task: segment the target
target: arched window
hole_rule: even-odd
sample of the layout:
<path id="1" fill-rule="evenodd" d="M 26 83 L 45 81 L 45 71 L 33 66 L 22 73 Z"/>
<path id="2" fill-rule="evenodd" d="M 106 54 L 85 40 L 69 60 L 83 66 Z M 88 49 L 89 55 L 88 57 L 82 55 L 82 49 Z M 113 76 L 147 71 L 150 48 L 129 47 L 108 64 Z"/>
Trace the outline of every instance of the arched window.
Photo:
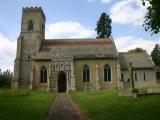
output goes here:
<path id="1" fill-rule="evenodd" d="M 47 69 L 43 66 L 42 65 L 40 72 L 40 83 L 46 83 L 47 81 Z"/>
<path id="2" fill-rule="evenodd" d="M 110 82 L 111 80 L 111 69 L 109 65 L 107 63 L 104 67 L 104 81 L 106 81 Z"/>
<path id="3" fill-rule="evenodd" d="M 84 65 L 83 70 L 83 82 L 89 82 L 90 80 L 90 73 L 89 66 L 88 65 Z"/>
<path id="4" fill-rule="evenodd" d="M 28 22 L 28 31 L 32 31 L 33 29 L 33 22 L 34 21 L 30 20 Z"/>

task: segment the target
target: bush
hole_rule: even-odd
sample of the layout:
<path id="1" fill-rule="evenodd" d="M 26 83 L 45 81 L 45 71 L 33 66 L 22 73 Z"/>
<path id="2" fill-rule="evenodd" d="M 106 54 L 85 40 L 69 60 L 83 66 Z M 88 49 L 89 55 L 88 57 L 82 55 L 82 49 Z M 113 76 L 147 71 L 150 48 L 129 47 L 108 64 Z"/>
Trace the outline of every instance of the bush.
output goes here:
<path id="1" fill-rule="evenodd" d="M 11 88 L 11 82 L 13 77 L 13 73 L 8 70 L 7 70 L 3 72 L 2 73 L 0 68 L 0 88 Z"/>

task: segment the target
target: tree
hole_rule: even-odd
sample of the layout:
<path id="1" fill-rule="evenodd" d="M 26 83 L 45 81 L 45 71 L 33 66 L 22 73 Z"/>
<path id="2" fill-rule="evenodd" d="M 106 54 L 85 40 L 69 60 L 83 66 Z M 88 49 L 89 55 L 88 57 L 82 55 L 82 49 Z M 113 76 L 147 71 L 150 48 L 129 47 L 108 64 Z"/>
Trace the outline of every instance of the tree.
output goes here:
<path id="1" fill-rule="evenodd" d="M 95 30 L 97 31 L 97 38 L 107 38 L 111 36 L 112 29 L 111 25 L 112 21 L 110 17 L 109 18 L 109 14 L 108 16 L 105 12 L 103 12 L 100 17 L 98 21 L 97 22 L 97 26 Z"/>
<path id="2" fill-rule="evenodd" d="M 128 51 L 129 52 L 144 52 L 145 50 L 141 48 L 137 48 L 133 49 Z"/>
<path id="3" fill-rule="evenodd" d="M 160 0 L 142 0 L 143 5 L 145 6 L 146 1 L 148 1 L 150 5 L 147 7 L 147 13 L 145 17 L 145 20 L 143 25 L 145 30 L 146 31 L 150 30 L 151 32 L 151 34 L 156 34 L 160 33 Z"/>
<path id="4" fill-rule="evenodd" d="M 7 70 L 3 72 L 2 73 L 0 68 L 0 88 L 10 88 L 11 86 L 11 82 L 13 77 L 13 73 L 12 73 L 8 70 Z"/>
<path id="5" fill-rule="evenodd" d="M 155 47 L 154 47 L 152 52 L 151 53 L 152 60 L 153 60 L 156 65 L 160 65 L 160 48 L 159 44 L 156 44 Z"/>

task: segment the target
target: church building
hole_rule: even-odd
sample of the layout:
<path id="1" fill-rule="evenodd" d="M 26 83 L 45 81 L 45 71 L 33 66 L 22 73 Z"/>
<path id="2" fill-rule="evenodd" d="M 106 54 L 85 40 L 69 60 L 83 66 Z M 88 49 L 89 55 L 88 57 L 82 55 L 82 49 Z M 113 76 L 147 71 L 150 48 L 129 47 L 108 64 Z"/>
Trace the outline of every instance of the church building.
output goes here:
<path id="1" fill-rule="evenodd" d="M 17 51 L 14 68 L 14 78 L 12 86 L 14 88 L 19 88 L 24 87 L 30 89 L 34 89 L 51 90 L 59 92 L 63 92 L 71 90 L 89 90 L 112 89 L 128 87 L 129 83 L 129 75 L 128 66 L 131 61 L 133 65 L 133 70 L 135 85 L 137 87 L 152 85 L 156 84 L 155 66 L 148 54 L 145 52 L 119 53 L 116 48 L 116 46 L 113 39 L 109 38 L 101 39 L 97 38 L 91 39 L 45 39 L 45 24 L 46 18 L 44 13 L 41 7 L 27 7 L 23 9 L 22 14 L 21 31 L 19 36 L 17 40 Z"/>

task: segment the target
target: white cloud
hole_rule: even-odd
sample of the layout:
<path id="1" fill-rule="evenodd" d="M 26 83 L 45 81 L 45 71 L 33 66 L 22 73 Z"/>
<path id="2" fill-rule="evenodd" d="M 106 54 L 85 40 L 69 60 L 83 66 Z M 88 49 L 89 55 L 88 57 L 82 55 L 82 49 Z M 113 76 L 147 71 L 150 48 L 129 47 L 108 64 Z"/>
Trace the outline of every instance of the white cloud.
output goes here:
<path id="1" fill-rule="evenodd" d="M 148 4 L 144 7 L 142 4 L 141 0 L 120 0 L 120 1 L 115 3 L 111 8 L 110 11 L 111 17 L 113 22 L 123 24 L 133 23 L 135 25 L 142 25 L 143 21 L 144 21 L 144 17 L 146 13 L 146 7 L 150 4 L 146 3 Z"/>
<path id="2" fill-rule="evenodd" d="M 159 43 L 160 45 L 160 40 L 156 41 L 150 40 L 146 40 L 142 38 L 140 38 L 133 36 L 123 36 L 125 37 L 120 37 L 115 39 L 115 43 L 117 48 L 119 52 L 125 52 L 129 50 L 137 48 L 137 47 L 145 49 L 150 54 L 153 49 L 153 48 L 155 45 L 155 44 Z"/>
<path id="3" fill-rule="evenodd" d="M 8 69 L 12 71 L 13 71 L 13 66 L 16 53 L 16 41 L 12 41 L 10 40 L 6 37 L 0 33 L 0 67 L 2 70 L 3 71 Z"/>
<path id="4" fill-rule="evenodd" d="M 77 22 L 71 21 L 61 21 L 63 22 L 59 22 L 51 24 L 46 26 L 46 38 L 53 38 L 51 39 L 58 38 L 82 38 L 95 37 L 95 33 L 96 35 L 95 31 L 89 28 L 84 26 Z"/>
<path id="5" fill-rule="evenodd" d="M 107 3 L 111 2 L 111 0 L 100 0 L 101 3 Z M 93 2 L 98 0 L 88 0 L 88 2 Z"/>

